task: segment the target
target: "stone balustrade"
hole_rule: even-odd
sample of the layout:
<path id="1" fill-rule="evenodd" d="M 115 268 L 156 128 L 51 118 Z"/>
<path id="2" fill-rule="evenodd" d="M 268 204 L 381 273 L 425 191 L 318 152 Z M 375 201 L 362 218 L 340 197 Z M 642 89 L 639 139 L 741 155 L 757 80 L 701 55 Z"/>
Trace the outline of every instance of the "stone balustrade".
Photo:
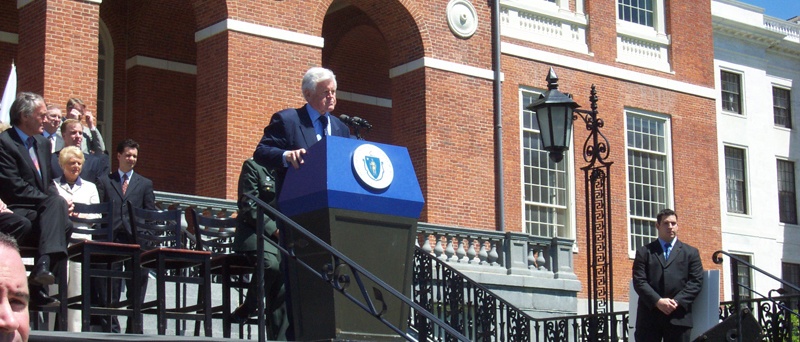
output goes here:
<path id="1" fill-rule="evenodd" d="M 420 222 L 418 226 L 418 246 L 424 251 L 460 269 L 502 274 L 533 275 L 555 278 L 565 278 L 574 279 L 572 251 L 573 240 L 566 239 L 537 237 L 522 233 L 512 232 L 501 232 L 450 227 Z"/>
<path id="2" fill-rule="evenodd" d="M 786 35 L 786 39 L 792 41 L 796 43 L 800 43 L 800 24 L 795 23 L 768 16 L 764 16 L 764 28 L 765 28 L 771 31 L 780 33 Z"/>

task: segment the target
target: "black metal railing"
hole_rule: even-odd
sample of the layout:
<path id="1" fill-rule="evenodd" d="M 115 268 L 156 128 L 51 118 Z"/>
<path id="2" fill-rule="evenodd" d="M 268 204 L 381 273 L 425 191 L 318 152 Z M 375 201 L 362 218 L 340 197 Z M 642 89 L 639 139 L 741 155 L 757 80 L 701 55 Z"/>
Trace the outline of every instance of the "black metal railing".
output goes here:
<path id="1" fill-rule="evenodd" d="M 723 264 L 722 255 L 728 256 L 730 265 L 731 295 L 732 301 L 722 304 L 720 308 L 720 316 L 721 320 L 735 313 L 742 312 L 742 308 L 749 308 L 749 312 L 753 314 L 761 327 L 762 338 L 766 341 L 793 341 L 797 339 L 798 319 L 800 317 L 797 296 L 772 297 L 774 292 L 782 296 L 788 290 L 794 293 L 800 293 L 800 288 L 763 270 L 736 256 L 720 250 L 711 255 L 715 264 Z M 749 288 L 748 284 L 743 284 L 738 281 L 739 269 L 740 265 L 771 278 L 781 284 L 781 288 L 770 290 L 766 295 Z M 741 300 L 741 289 L 745 289 L 751 293 L 760 297 L 747 300 Z M 736 315 L 737 319 L 736 326 L 737 331 L 742 331 L 741 315 Z M 742 334 L 736 334 L 737 338 L 741 339 Z"/>
<path id="2" fill-rule="evenodd" d="M 800 340 L 800 328 L 797 317 L 791 314 L 790 311 L 797 312 L 800 310 L 800 295 L 793 295 L 774 297 L 761 298 L 745 300 L 740 301 L 740 305 L 744 307 L 748 307 L 761 327 L 761 334 L 764 341 L 786 342 Z M 720 322 L 732 315 L 735 311 L 733 301 L 729 301 L 720 303 L 719 314 Z"/>
<path id="3" fill-rule="evenodd" d="M 256 242 L 258 250 L 263 251 L 264 241 L 275 245 L 285 258 L 289 258 L 293 263 L 315 275 L 334 289 L 366 312 L 380 321 L 400 336 L 410 341 L 471 341 L 467 337 L 415 302 L 383 281 L 277 210 L 254 196 L 245 194 L 258 205 L 258 218 L 257 227 L 262 227 L 265 213 L 283 224 L 282 229 L 291 229 L 294 236 L 303 236 L 307 242 L 320 247 L 320 253 L 325 253 L 332 263 L 323 269 L 316 269 L 294 255 L 293 250 L 289 250 L 265 237 L 262 230 L 256 233 L 263 237 Z M 397 310 L 399 308 L 387 308 L 387 298 L 395 298 L 408 308 L 411 316 L 427 329 L 412 331 L 404 331 L 383 316 L 388 309 Z M 257 258 L 257 269 L 256 280 L 260 285 L 258 291 L 259 298 L 264 296 L 263 280 L 263 258 Z M 265 341 L 264 330 L 264 315 L 259 316 L 259 341 Z M 369 290 L 365 284 L 368 279 L 375 286 Z M 263 302 L 259 300 L 259 311 L 263 312 Z"/>
<path id="4" fill-rule="evenodd" d="M 595 316 L 585 315 L 550 318 L 535 318 L 495 294 L 490 290 L 466 276 L 417 246 L 415 251 L 412 293 L 412 297 L 417 304 L 435 315 L 468 338 L 473 341 L 541 341 L 545 342 L 590 341 L 595 337 L 600 336 L 602 340 L 627 340 L 628 312 L 607 313 Z M 440 337 L 441 333 L 412 314 L 408 325 L 413 329 L 429 336 Z M 609 327 L 598 331 L 597 327 Z M 611 324 L 598 324 L 601 322 L 608 322 Z"/>

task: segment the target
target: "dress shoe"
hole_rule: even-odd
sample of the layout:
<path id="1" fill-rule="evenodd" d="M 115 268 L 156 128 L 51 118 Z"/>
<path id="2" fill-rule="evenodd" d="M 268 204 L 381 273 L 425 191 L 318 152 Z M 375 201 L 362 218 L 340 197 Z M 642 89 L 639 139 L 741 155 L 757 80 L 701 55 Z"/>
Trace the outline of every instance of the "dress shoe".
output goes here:
<path id="1" fill-rule="evenodd" d="M 235 309 L 232 313 L 230 318 L 231 318 L 232 323 L 241 324 L 246 323 L 250 316 L 255 311 L 250 306 L 246 304 L 242 304 Z"/>
<path id="2" fill-rule="evenodd" d="M 55 277 L 53 273 L 49 271 L 50 265 L 49 258 L 40 258 L 36 263 L 36 264 L 31 272 L 29 279 L 29 282 L 34 285 L 44 286 L 54 284 L 55 282 Z"/>
<path id="3" fill-rule="evenodd" d="M 57 299 L 49 296 L 41 289 L 35 289 L 35 287 L 31 289 L 30 302 L 29 306 L 34 307 L 42 308 L 49 307 L 56 307 L 60 305 L 60 301 Z"/>

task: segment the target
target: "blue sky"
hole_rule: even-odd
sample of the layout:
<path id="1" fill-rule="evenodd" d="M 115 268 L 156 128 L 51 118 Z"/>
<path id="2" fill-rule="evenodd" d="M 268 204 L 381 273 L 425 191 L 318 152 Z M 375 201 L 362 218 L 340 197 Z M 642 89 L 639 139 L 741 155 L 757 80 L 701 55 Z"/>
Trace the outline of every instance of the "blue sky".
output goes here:
<path id="1" fill-rule="evenodd" d="M 779 18 L 784 20 L 796 16 L 800 16 L 800 0 L 738 0 L 740 1 L 760 7 L 765 8 L 765 14 L 770 16 Z"/>

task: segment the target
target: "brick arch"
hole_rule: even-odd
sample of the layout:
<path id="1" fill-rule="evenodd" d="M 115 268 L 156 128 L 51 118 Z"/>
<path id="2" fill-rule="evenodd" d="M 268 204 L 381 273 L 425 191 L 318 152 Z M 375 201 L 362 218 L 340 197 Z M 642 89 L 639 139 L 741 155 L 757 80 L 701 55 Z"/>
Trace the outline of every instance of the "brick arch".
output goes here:
<path id="1" fill-rule="evenodd" d="M 389 61 L 392 67 L 400 65 L 425 56 L 431 45 L 430 38 L 423 19 L 414 13 L 421 13 L 422 10 L 414 0 L 397 0 L 376 2 L 372 0 L 353 0 L 349 2 L 364 13 L 375 25 L 389 44 Z"/>
<path id="2" fill-rule="evenodd" d="M 416 2 L 400 0 L 389 1 L 351 0 L 349 6 L 338 8 L 327 12 L 322 28 L 322 35 L 325 40 L 322 57 L 323 65 L 334 70 L 337 74 L 340 91 L 392 100 L 392 108 L 340 100 L 336 112 L 360 116 L 369 120 L 375 128 L 366 136 L 368 140 L 404 146 L 409 149 L 423 192 L 427 193 L 426 164 L 427 139 L 426 134 L 426 85 L 425 72 L 421 69 L 400 76 L 390 77 L 390 69 L 424 57 L 429 54 L 430 38 L 423 20 L 415 16 L 421 11 Z M 423 212 L 422 219 L 427 220 L 427 214 Z"/>

